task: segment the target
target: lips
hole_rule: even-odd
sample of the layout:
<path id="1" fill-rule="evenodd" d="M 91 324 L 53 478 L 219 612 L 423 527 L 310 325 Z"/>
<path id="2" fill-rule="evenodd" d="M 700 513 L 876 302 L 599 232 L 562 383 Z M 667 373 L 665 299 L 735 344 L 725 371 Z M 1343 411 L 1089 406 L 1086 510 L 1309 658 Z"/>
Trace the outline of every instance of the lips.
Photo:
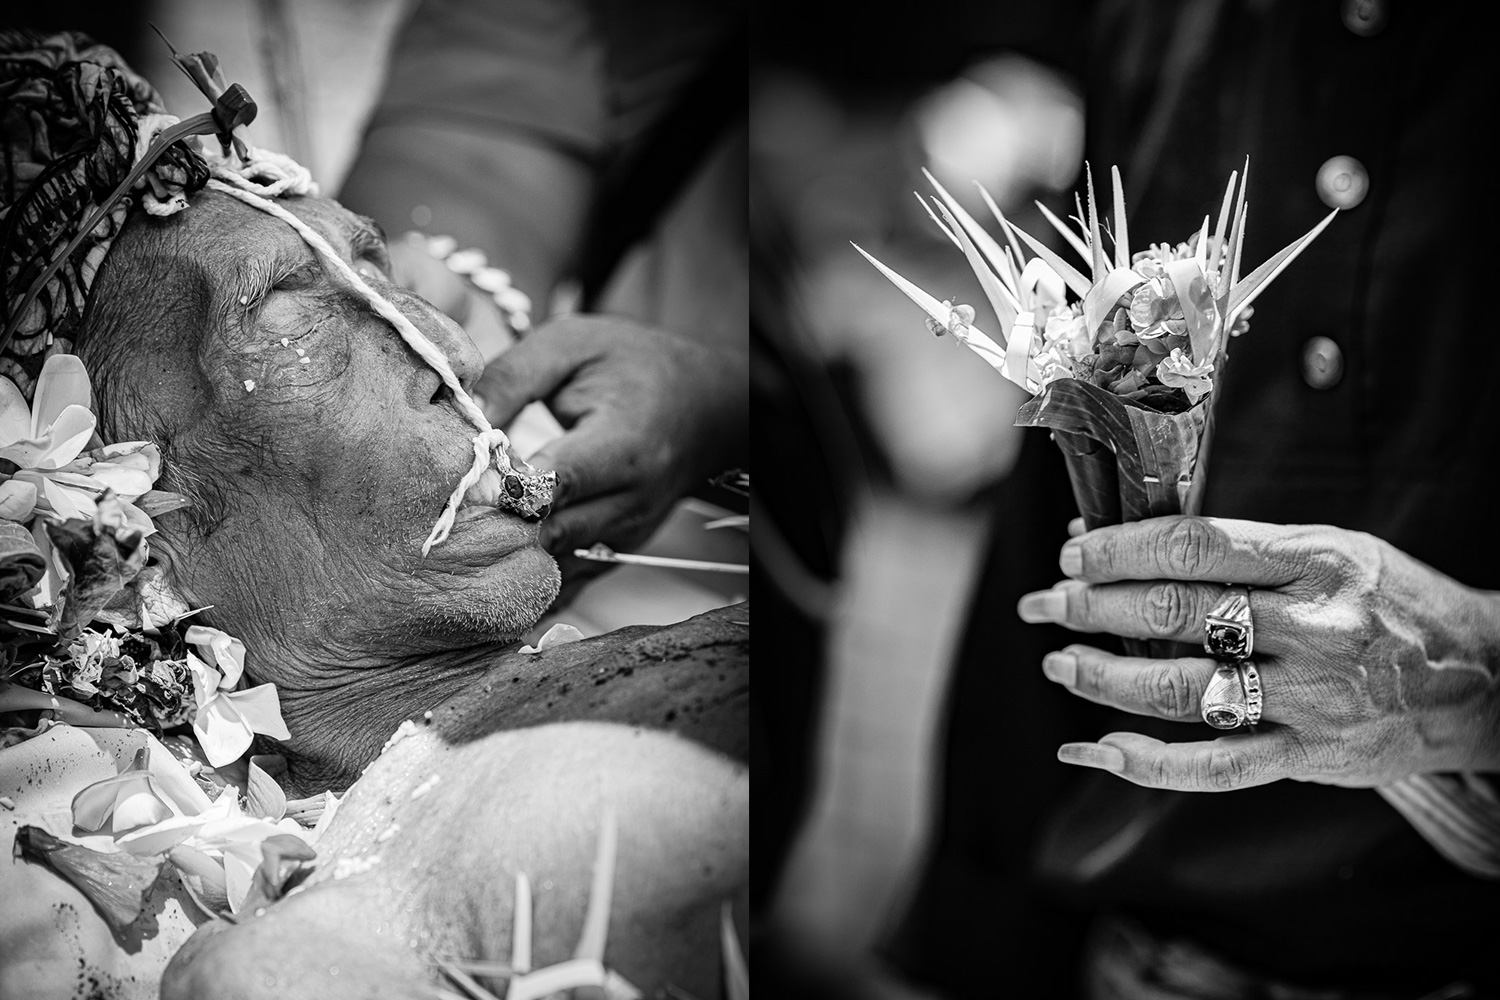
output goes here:
<path id="1" fill-rule="evenodd" d="M 501 474 L 492 466 L 484 470 L 479 479 L 464 495 L 460 510 L 476 505 L 493 508 L 498 504 L 503 484 Z"/>

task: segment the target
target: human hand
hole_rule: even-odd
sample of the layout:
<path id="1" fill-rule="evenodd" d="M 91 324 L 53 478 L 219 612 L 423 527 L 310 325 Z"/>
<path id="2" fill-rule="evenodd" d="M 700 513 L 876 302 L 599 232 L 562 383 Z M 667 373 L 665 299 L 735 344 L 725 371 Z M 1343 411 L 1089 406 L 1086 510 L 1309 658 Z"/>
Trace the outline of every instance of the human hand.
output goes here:
<path id="1" fill-rule="evenodd" d="M 1351 786 L 1384 785 L 1419 772 L 1500 769 L 1500 707 L 1496 679 L 1500 658 L 1500 598 L 1462 586 L 1370 535 L 1324 526 L 1278 526 L 1253 522 L 1177 516 L 1158 518 L 1081 533 L 1064 545 L 1059 564 L 1069 580 L 1022 598 L 1018 609 L 1023 620 L 1056 622 L 1078 631 L 1175 640 L 1202 647 L 1204 620 L 1230 582 L 1248 585 L 1254 624 L 1254 654 L 1264 693 L 1263 725 L 1208 741 L 1167 743 L 1133 732 L 1110 733 L 1094 743 L 1069 743 L 1058 750 L 1062 761 L 1110 770 L 1139 785 L 1186 790 L 1229 790 L 1287 778 Z M 1216 667 L 1206 655 L 1163 660 L 1125 657 L 1077 644 L 1044 658 L 1046 676 L 1083 697 L 1137 714 L 1185 722 L 1199 721 L 1201 696 Z"/>
<path id="2" fill-rule="evenodd" d="M 504 425 L 527 403 L 543 398 L 568 432 L 527 459 L 532 464 L 558 472 L 555 510 L 543 527 L 543 539 L 552 552 L 565 554 L 600 541 L 620 550 L 634 549 L 663 520 L 677 498 L 722 469 L 744 462 L 748 409 L 748 382 L 745 355 L 717 350 L 618 316 L 566 315 L 548 321 L 489 365 L 475 390 L 493 424 Z"/>

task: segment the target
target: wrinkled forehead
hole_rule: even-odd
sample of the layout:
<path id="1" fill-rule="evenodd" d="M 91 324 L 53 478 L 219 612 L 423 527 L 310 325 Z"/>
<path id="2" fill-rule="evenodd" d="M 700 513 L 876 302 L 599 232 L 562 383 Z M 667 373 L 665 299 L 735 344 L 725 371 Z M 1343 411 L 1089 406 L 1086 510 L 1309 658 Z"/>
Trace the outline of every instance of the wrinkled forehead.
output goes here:
<path id="1" fill-rule="evenodd" d="M 316 254 L 299 233 L 284 221 L 213 191 L 206 191 L 195 198 L 189 210 L 183 214 L 184 235 L 194 252 L 202 251 L 218 299 L 259 298 L 270 285 L 290 271 L 316 261 Z M 331 199 L 316 197 L 280 198 L 279 203 L 326 239 L 338 254 L 349 260 L 384 248 L 384 237 L 372 219 L 353 213 Z"/>

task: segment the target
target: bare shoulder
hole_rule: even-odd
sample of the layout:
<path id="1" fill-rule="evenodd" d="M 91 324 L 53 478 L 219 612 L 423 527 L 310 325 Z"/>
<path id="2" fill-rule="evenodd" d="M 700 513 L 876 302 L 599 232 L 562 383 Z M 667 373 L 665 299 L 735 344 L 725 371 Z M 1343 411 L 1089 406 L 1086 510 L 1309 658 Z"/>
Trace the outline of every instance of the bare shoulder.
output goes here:
<path id="1" fill-rule="evenodd" d="M 741 761 L 748 759 L 749 651 L 749 602 L 715 610 L 669 626 L 637 626 L 532 653 L 507 652 L 488 665 L 481 680 L 434 711 L 432 726 L 450 742 L 461 743 L 501 730 L 569 721 L 611 722 L 673 732 Z"/>

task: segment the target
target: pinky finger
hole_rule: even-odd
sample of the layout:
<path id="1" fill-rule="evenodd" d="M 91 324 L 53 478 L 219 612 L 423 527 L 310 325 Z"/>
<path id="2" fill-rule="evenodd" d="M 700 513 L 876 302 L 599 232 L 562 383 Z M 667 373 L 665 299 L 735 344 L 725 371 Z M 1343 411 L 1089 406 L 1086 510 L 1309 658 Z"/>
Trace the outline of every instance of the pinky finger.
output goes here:
<path id="1" fill-rule="evenodd" d="M 1083 517 L 1075 517 L 1068 522 L 1067 531 L 1070 538 L 1076 538 L 1086 533 L 1087 529 Z"/>
<path id="2" fill-rule="evenodd" d="M 1069 743 L 1059 748 L 1058 757 L 1063 762 L 1109 770 L 1140 786 L 1186 791 L 1226 791 L 1255 786 L 1288 777 L 1301 777 L 1293 773 L 1293 762 L 1298 759 L 1296 740 L 1288 730 L 1277 728 L 1249 734 L 1224 736 L 1211 741 L 1168 743 L 1137 733 L 1119 732 L 1102 737 L 1097 743 Z"/>

